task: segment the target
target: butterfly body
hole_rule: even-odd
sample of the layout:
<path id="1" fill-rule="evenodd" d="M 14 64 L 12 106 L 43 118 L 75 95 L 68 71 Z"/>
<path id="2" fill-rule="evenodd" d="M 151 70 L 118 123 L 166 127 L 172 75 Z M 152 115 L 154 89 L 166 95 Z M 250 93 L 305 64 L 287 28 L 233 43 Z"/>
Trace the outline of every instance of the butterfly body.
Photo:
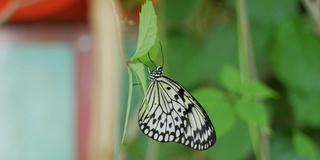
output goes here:
<path id="1" fill-rule="evenodd" d="M 138 115 L 139 119 L 138 121 L 141 131 L 149 137 L 160 142 L 174 142 L 183 144 L 197 150 L 205 150 L 214 145 L 216 138 L 215 130 L 207 114 L 199 103 L 187 90 L 174 80 L 168 77 L 162 75 L 162 67 L 160 66 L 153 71 L 151 73 L 149 77 L 151 83 L 147 91 Z"/>

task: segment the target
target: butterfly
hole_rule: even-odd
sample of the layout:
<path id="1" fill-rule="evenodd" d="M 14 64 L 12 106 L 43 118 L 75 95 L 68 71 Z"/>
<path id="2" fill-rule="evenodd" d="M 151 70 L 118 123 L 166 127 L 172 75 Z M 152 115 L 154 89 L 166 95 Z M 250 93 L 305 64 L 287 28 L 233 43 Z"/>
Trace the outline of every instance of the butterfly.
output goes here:
<path id="1" fill-rule="evenodd" d="M 214 127 L 206 112 L 197 100 L 183 87 L 179 83 L 168 77 L 162 75 L 163 71 L 162 67 L 158 66 L 155 70 L 153 70 L 148 78 L 151 82 L 148 88 L 140 109 L 138 115 L 138 123 L 141 130 L 144 134 L 153 139 L 160 142 L 174 142 L 182 144 L 197 150 L 206 150 L 215 144 L 216 140 L 216 136 Z"/>

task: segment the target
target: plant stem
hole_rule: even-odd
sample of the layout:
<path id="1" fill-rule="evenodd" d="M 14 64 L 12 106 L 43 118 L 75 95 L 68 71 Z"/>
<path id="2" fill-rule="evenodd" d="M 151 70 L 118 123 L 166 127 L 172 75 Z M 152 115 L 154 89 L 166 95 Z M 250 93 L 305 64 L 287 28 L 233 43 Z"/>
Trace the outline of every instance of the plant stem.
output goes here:
<path id="1" fill-rule="evenodd" d="M 122 31 L 121 27 L 118 13 L 116 7 L 114 0 L 110 1 L 112 2 L 112 8 L 115 16 L 116 24 L 118 29 L 117 30 L 117 34 L 119 42 L 119 49 L 121 56 L 121 57 L 123 60 L 124 61 L 128 64 L 128 60 L 126 58 L 124 54 L 123 48 L 122 33 L 121 35 Z"/>
<path id="2" fill-rule="evenodd" d="M 320 33 L 320 0 L 313 0 L 315 1 L 307 0 L 302 0 L 302 2 L 309 13 L 314 22 L 316 26 L 316 31 L 319 35 Z"/>
<path id="3" fill-rule="evenodd" d="M 132 73 L 129 67 L 130 67 L 130 64 L 128 68 L 127 66 L 127 68 L 129 79 L 129 89 L 128 94 L 127 107 L 125 121 L 124 127 L 123 134 L 121 142 L 121 146 L 119 150 L 120 153 L 120 151 L 124 141 L 127 129 L 129 117 L 131 108 L 132 94 L 132 83 L 133 85 L 132 77 Z"/>
<path id="4" fill-rule="evenodd" d="M 250 31 L 248 20 L 246 16 L 245 0 L 237 0 L 237 15 L 238 37 L 239 59 L 239 64 L 241 81 L 242 83 L 246 83 L 251 79 L 255 79 L 256 77 L 255 67 L 253 61 L 253 53 L 251 44 Z M 268 137 L 264 130 L 260 130 L 260 135 L 259 137 L 259 132 L 257 132 L 257 127 L 253 124 L 248 123 L 248 128 L 250 135 L 251 141 L 255 156 L 255 159 L 267 160 L 268 159 Z M 260 136 L 260 141 L 259 139 Z"/>
<path id="5" fill-rule="evenodd" d="M 250 77 L 249 60 L 249 33 L 248 21 L 246 16 L 245 5 L 245 0 L 237 0 L 237 7 L 238 29 L 238 41 L 239 55 L 239 59 L 240 71 L 241 81 L 245 83 Z"/>

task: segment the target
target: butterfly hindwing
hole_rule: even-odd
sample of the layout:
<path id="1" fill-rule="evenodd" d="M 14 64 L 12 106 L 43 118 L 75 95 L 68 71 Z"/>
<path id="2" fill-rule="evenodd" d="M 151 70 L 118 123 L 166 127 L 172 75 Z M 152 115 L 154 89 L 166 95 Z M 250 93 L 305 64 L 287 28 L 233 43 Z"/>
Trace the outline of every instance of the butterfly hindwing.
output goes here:
<path id="1" fill-rule="evenodd" d="M 179 143 L 181 143 L 190 147 L 194 149 L 201 150 L 202 150 L 206 149 L 210 147 L 214 144 L 216 139 L 215 135 L 215 131 L 211 121 L 210 120 L 208 116 L 200 104 L 187 90 L 175 81 L 171 79 L 168 77 L 163 76 L 165 80 L 166 80 L 168 84 L 175 84 L 175 87 L 173 87 L 176 93 L 179 97 L 179 99 L 182 99 L 185 108 L 186 116 L 186 122 L 184 134 L 181 137 Z"/>
<path id="2" fill-rule="evenodd" d="M 162 75 L 162 70 L 159 72 L 158 68 L 149 77 L 152 81 L 147 91 L 138 115 L 139 119 L 138 123 L 143 133 L 155 140 L 162 142 L 172 142 L 172 141 L 183 144 L 197 150 L 204 150 L 210 148 L 215 143 L 216 137 L 214 128 L 208 116 L 198 101 L 183 87 L 175 81 L 168 77 Z"/>

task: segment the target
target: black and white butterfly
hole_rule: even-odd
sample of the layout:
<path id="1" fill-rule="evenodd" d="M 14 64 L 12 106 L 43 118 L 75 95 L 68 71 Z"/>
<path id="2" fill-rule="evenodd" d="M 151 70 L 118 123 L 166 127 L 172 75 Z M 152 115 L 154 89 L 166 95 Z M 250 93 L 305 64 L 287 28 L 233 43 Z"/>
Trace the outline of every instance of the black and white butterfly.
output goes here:
<path id="1" fill-rule="evenodd" d="M 214 145 L 216 138 L 215 130 L 212 123 L 204 109 L 200 104 L 187 90 L 174 80 L 168 77 L 162 75 L 162 67 L 160 66 L 153 71 L 151 73 L 149 77 L 151 83 L 148 88 L 140 109 L 138 115 L 138 122 L 142 132 L 149 137 L 160 142 L 174 142 L 183 144 L 197 150 L 205 150 Z"/>

